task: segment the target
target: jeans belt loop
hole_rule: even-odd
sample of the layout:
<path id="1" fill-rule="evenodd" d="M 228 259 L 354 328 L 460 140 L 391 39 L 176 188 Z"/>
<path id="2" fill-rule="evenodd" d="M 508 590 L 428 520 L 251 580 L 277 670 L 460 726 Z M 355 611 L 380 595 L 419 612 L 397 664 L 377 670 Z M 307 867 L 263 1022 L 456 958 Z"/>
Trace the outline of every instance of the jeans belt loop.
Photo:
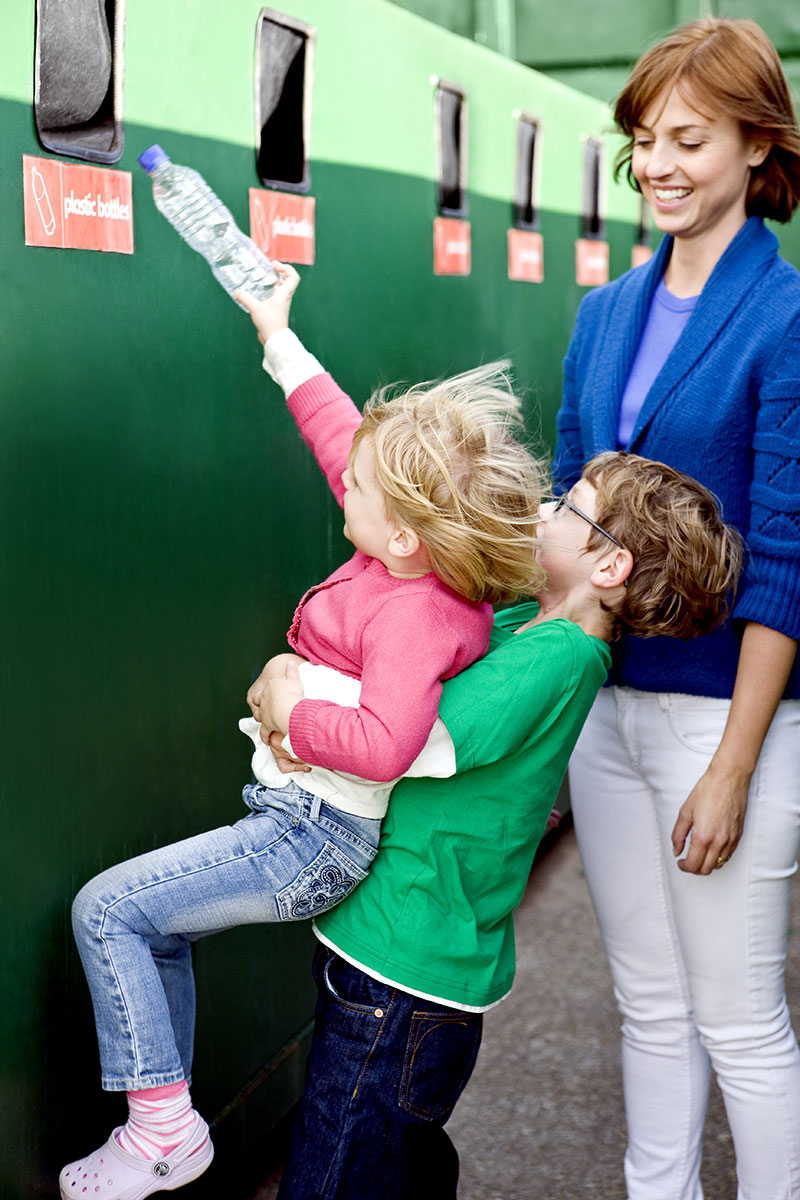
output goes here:
<path id="1" fill-rule="evenodd" d="M 316 822 L 319 820 L 321 808 L 322 800 L 321 796 L 313 795 L 309 815 L 311 821 Z"/>

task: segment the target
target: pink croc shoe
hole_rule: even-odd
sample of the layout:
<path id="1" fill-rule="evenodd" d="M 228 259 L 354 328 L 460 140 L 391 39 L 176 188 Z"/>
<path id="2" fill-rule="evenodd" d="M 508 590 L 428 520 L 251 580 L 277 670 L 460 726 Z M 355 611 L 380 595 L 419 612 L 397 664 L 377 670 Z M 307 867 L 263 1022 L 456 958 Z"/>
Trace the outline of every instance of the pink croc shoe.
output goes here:
<path id="1" fill-rule="evenodd" d="M 140 1200 L 161 1189 L 172 1190 L 192 1181 L 205 1171 L 213 1159 L 213 1146 L 208 1135 L 208 1125 L 199 1115 L 195 1113 L 195 1124 L 189 1136 L 166 1156 L 155 1161 L 143 1160 L 128 1153 L 117 1144 L 116 1135 L 121 1127 L 115 1130 L 105 1145 L 84 1159 L 77 1160 L 64 1168 L 59 1178 L 61 1200 Z"/>

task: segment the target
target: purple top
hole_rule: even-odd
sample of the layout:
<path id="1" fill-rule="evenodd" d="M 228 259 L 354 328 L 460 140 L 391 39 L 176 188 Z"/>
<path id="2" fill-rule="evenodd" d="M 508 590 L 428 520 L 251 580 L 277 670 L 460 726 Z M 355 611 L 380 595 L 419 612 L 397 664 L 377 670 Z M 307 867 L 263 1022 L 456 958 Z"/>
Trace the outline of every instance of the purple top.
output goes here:
<path id="1" fill-rule="evenodd" d="M 647 394 L 683 330 L 698 300 L 698 296 L 679 298 L 670 293 L 662 278 L 655 291 L 639 346 L 631 368 L 621 402 L 617 438 L 619 449 L 628 445 L 638 415 Z"/>

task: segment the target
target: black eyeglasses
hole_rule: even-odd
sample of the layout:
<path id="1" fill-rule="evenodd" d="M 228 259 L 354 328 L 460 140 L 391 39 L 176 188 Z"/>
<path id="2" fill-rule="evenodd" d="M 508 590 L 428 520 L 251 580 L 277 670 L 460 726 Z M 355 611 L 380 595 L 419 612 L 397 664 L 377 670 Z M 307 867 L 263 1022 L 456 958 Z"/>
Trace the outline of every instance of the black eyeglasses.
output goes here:
<path id="1" fill-rule="evenodd" d="M 619 540 L 573 504 L 566 494 L 553 498 L 554 508 L 554 514 L 563 508 L 567 508 L 585 521 L 601 534 L 617 546 L 623 548 Z"/>

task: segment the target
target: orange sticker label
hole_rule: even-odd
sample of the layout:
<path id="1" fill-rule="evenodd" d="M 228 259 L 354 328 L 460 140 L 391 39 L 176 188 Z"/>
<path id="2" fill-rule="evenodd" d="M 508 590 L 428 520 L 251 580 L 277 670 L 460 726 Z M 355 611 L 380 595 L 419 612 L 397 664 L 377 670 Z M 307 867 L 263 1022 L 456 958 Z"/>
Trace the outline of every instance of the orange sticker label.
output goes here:
<path id="1" fill-rule="evenodd" d="M 250 214 L 250 236 L 269 258 L 297 264 L 312 265 L 315 260 L 315 198 L 251 188 L 249 192 Z"/>
<path id="2" fill-rule="evenodd" d="M 133 227 L 132 186 L 131 172 L 62 163 L 56 160 L 23 155 L 23 177 L 25 245 L 85 249 L 130 254 L 134 252 Z"/>
<path id="3" fill-rule="evenodd" d="M 575 242 L 576 254 L 576 282 L 581 286 L 599 286 L 608 282 L 609 276 L 609 246 L 607 242 L 584 239 L 580 239 Z"/>
<path id="4" fill-rule="evenodd" d="M 635 268 L 644 264 L 649 261 L 653 254 L 652 248 L 648 246 L 640 244 L 635 244 L 632 249 L 631 262 L 632 267 Z"/>
<path id="5" fill-rule="evenodd" d="M 509 229 L 507 238 L 508 246 L 508 277 L 512 280 L 540 283 L 544 281 L 543 240 L 541 233 L 518 229 Z"/>
<path id="6" fill-rule="evenodd" d="M 471 271 L 471 227 L 470 222 L 456 218 L 439 217 L 434 219 L 434 275 L 447 275 L 468 276 Z"/>

